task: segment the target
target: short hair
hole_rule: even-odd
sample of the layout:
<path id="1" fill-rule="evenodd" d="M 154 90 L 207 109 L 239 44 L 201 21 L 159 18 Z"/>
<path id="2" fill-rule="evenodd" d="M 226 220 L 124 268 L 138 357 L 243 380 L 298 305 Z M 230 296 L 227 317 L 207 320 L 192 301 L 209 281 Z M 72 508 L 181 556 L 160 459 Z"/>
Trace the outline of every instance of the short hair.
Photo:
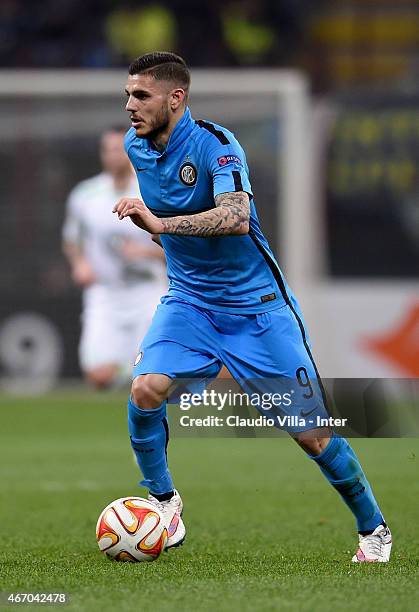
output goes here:
<path id="1" fill-rule="evenodd" d="M 171 81 L 181 86 L 185 91 L 189 91 L 190 81 L 190 73 L 185 61 L 179 56 L 173 53 L 167 52 L 151 52 L 143 55 L 134 60 L 130 65 L 128 71 L 130 75 L 141 74 L 149 74 L 156 80 L 160 80 Z"/>

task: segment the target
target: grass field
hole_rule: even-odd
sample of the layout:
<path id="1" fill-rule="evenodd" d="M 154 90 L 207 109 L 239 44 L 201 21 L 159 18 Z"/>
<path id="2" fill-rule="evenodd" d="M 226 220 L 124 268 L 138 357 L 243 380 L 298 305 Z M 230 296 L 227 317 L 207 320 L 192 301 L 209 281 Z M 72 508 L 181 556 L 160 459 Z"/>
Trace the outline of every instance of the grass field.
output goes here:
<path id="1" fill-rule="evenodd" d="M 1 424 L 0 591 L 65 591 L 71 598 L 66 610 L 235 611 L 295 610 L 311 612 L 323 610 L 406 611 L 419 610 L 419 439 L 353 441 L 393 531 L 395 542 L 391 564 L 353 566 L 349 560 L 356 547 L 353 519 L 332 489 L 326 485 L 316 466 L 289 439 L 196 439 L 174 438 L 169 449 L 170 465 L 185 503 L 184 517 L 188 531 L 184 547 L 166 553 L 152 564 L 126 564 L 110 562 L 99 553 L 95 540 L 95 523 L 102 508 L 114 498 L 142 492 L 136 485 L 139 476 L 133 462 L 126 432 L 125 397 L 117 395 L 96 395 L 84 393 L 53 394 L 35 399 L 12 399 L 0 396 Z"/>

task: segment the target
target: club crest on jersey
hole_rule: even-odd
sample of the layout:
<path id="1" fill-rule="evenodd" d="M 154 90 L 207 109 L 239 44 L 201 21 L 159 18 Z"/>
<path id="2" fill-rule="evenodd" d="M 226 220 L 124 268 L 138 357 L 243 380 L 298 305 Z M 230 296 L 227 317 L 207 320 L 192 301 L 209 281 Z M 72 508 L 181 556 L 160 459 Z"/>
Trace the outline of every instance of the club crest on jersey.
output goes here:
<path id="1" fill-rule="evenodd" d="M 141 351 L 137 356 L 134 363 L 134 366 L 138 365 L 138 364 L 141 360 L 143 356 L 143 352 Z"/>
<path id="2" fill-rule="evenodd" d="M 222 156 L 217 159 L 219 166 L 224 166 L 229 163 L 235 163 L 241 165 L 242 165 L 242 162 L 240 158 L 234 155 L 225 155 L 227 156 Z"/>
<path id="3" fill-rule="evenodd" d="M 179 176 L 182 183 L 188 186 L 195 186 L 197 179 L 197 168 L 189 161 L 185 161 L 181 166 L 179 170 Z"/>

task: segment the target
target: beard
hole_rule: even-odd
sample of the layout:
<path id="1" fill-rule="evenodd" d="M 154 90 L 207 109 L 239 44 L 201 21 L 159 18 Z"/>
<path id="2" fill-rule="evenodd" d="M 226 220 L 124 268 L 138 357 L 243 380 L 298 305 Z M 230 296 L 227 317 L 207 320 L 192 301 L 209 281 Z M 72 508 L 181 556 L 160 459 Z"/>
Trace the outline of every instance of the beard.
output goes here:
<path id="1" fill-rule="evenodd" d="M 162 132 L 168 127 L 169 123 L 169 113 L 168 108 L 163 104 L 151 122 L 149 129 L 147 133 L 142 135 L 142 137 L 155 141 Z"/>

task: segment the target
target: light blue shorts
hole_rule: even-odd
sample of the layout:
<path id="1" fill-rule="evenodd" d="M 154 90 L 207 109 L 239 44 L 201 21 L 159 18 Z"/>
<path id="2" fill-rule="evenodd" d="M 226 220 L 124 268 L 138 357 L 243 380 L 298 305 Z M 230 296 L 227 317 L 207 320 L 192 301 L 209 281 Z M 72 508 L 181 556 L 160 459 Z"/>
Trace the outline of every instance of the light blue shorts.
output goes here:
<path id="1" fill-rule="evenodd" d="M 281 402 L 279 406 L 272 407 L 273 414 L 260 405 L 254 405 L 260 412 L 268 417 L 278 414 L 284 423 L 282 427 L 291 433 L 315 428 L 319 418 L 327 418 L 326 397 L 311 352 L 311 348 L 297 302 L 293 299 L 291 304 L 260 314 L 234 315 L 201 308 L 176 297 L 165 296 L 156 310 L 152 323 L 140 347 L 138 361 L 133 370 L 133 378 L 146 373 L 162 373 L 173 379 L 213 379 L 224 364 L 246 394 L 290 394 L 291 401 Z M 283 420 L 287 416 L 295 418 Z"/>

